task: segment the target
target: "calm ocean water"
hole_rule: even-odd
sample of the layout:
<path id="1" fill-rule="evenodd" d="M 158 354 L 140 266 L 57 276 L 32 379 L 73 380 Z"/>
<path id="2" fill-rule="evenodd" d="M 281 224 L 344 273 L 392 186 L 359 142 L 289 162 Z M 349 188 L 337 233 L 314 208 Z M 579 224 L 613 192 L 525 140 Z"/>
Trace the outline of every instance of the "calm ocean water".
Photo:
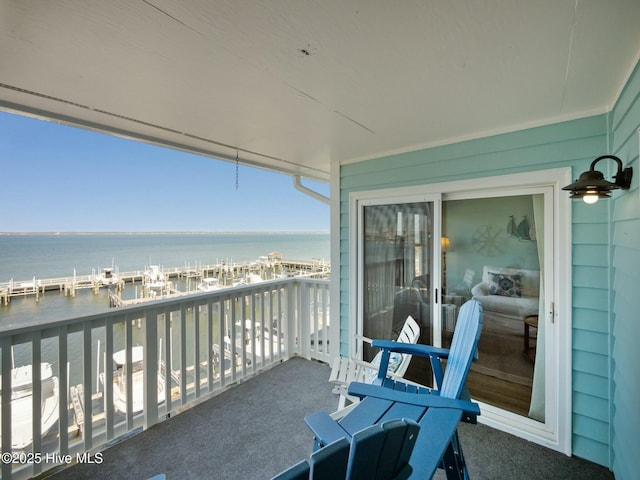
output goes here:
<path id="1" fill-rule="evenodd" d="M 237 262 L 254 260 L 273 251 L 280 251 L 285 259 L 306 260 L 315 258 L 330 261 L 329 233 L 201 233 L 195 234 L 175 233 L 155 234 L 118 234 L 0 235 L 0 282 L 30 280 L 34 277 L 41 278 L 73 276 L 91 274 L 94 268 L 98 273 L 103 267 L 115 266 L 121 271 L 144 270 L 147 265 L 156 264 L 166 268 L 200 264 L 214 264 L 220 261 Z M 80 290 L 75 298 L 70 299 L 57 292 L 47 292 L 37 303 L 33 296 L 12 299 L 9 306 L 0 306 L 0 328 L 35 320 L 42 322 L 79 316 L 108 309 L 108 298 L 105 290 L 97 296 L 87 290 Z"/>

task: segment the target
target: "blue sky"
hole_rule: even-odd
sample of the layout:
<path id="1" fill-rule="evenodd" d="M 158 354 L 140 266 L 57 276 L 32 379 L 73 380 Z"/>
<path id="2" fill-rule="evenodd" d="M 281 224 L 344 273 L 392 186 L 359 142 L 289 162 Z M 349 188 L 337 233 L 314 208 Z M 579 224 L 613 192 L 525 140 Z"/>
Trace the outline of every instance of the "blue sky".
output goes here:
<path id="1" fill-rule="evenodd" d="M 296 190 L 289 176 L 243 166 L 239 167 L 239 186 L 237 190 L 235 164 L 176 151 L 0 111 L 0 203 L 3 207 L 0 216 L 0 232 L 145 231 L 329 231 L 329 206 Z M 325 195 L 329 196 L 329 184 L 303 180 L 303 184 Z"/>

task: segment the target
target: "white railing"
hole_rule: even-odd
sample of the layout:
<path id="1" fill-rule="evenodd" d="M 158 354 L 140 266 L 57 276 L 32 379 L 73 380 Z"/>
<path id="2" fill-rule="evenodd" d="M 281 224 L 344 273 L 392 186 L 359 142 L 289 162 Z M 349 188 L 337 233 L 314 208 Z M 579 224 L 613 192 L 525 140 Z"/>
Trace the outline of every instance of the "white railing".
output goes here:
<path id="1" fill-rule="evenodd" d="M 150 427 L 190 405 L 204 400 L 235 383 L 293 355 L 329 362 L 329 284 L 328 280 L 289 278 L 111 310 L 105 313 L 40 325 L 32 324 L 0 331 L 1 392 L 1 479 L 29 478 L 58 465 L 81 461 L 100 461 L 99 449 L 135 430 Z M 44 365 L 40 368 L 13 369 L 14 356 L 18 365 Z"/>

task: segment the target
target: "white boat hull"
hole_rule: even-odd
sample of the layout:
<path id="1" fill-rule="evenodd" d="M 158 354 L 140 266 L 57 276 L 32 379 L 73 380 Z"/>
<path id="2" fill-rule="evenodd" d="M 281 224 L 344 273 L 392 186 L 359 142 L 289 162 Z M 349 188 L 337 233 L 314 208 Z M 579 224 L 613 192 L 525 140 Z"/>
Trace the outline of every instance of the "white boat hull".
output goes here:
<path id="1" fill-rule="evenodd" d="M 122 413 L 127 413 L 127 397 L 126 380 L 124 376 L 116 371 L 113 376 L 113 402 L 115 410 Z M 134 414 L 142 412 L 144 408 L 143 397 L 144 394 L 143 371 L 135 371 L 132 376 L 132 401 L 131 412 Z M 165 380 L 163 376 L 159 374 L 157 378 L 158 392 L 158 404 L 165 402 Z"/>
<path id="2" fill-rule="evenodd" d="M 116 368 L 112 375 L 113 391 L 113 402 L 115 410 L 127 414 L 127 370 L 125 366 L 126 360 L 126 351 L 122 350 L 114 353 L 113 358 Z M 135 414 L 143 411 L 144 406 L 143 355 L 143 350 L 141 346 L 137 346 L 132 348 L 132 371 L 131 375 L 132 389 L 132 399 L 131 412 Z M 157 380 L 158 402 L 159 404 L 165 401 L 165 393 L 166 383 L 164 373 L 158 372 Z M 104 374 L 100 374 L 100 379 L 104 387 L 105 381 Z"/>
<path id="3" fill-rule="evenodd" d="M 11 445 L 14 450 L 20 450 L 24 449 L 33 443 L 33 428 L 32 407 L 33 401 L 31 377 L 31 364 L 12 370 L 12 381 L 13 385 L 11 407 L 11 420 L 12 424 Z M 43 438 L 59 420 L 59 387 L 58 378 L 52 375 L 50 364 L 44 362 L 41 366 L 41 425 L 40 430 Z"/>

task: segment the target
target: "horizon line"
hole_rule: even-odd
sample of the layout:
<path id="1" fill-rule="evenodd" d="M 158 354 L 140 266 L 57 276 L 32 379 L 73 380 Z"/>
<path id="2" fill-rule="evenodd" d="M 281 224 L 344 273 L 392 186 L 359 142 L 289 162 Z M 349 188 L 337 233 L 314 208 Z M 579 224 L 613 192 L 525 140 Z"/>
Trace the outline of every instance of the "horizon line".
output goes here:
<path id="1" fill-rule="evenodd" d="M 151 235 L 174 234 L 205 235 L 259 234 L 330 234 L 329 230 L 261 230 L 249 231 L 247 230 L 237 231 L 172 231 L 167 231 L 6 231 L 0 232 L 0 235 L 50 235 L 54 236 L 63 235 Z"/>

